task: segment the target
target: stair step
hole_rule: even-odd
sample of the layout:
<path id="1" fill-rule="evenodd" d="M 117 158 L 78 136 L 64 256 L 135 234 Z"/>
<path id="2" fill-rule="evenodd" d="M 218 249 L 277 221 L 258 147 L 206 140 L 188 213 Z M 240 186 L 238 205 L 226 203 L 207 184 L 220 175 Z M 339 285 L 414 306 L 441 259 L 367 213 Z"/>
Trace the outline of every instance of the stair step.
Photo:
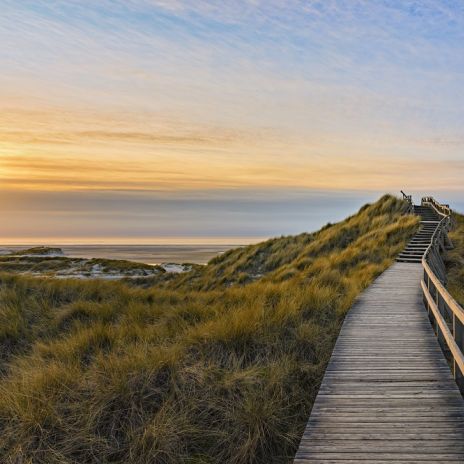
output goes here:
<path id="1" fill-rule="evenodd" d="M 421 226 L 417 233 L 413 236 L 402 252 L 397 256 L 396 261 L 400 262 L 415 263 L 421 263 L 424 255 L 428 249 L 431 243 L 440 221 L 440 218 L 432 208 L 428 206 L 414 205 L 414 213 L 421 217 Z"/>
<path id="2" fill-rule="evenodd" d="M 400 257 L 395 260 L 398 262 L 415 263 L 420 263 L 422 262 L 422 258 L 400 258 Z"/>
<path id="3" fill-rule="evenodd" d="M 431 207 L 420 205 L 414 205 L 414 213 L 421 217 L 421 226 L 417 233 L 413 236 L 402 252 L 397 257 L 396 261 L 412 263 L 420 263 L 423 257 L 430 245 L 441 219 Z"/>

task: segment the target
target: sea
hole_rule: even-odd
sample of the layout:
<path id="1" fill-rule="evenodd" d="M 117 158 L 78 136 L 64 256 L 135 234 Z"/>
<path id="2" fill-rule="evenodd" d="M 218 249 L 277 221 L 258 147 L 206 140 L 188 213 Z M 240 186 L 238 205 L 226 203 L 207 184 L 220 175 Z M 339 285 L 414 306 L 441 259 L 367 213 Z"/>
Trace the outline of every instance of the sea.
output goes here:
<path id="1" fill-rule="evenodd" d="M 58 244 L 52 246 L 61 248 L 65 256 L 69 257 L 84 258 L 97 258 L 127 260 L 144 263 L 152 265 L 166 263 L 188 263 L 205 264 L 214 257 L 221 254 L 230 249 L 244 245 L 230 244 L 221 244 L 209 245 L 205 244 L 197 245 L 65 245 L 61 246 Z M 30 248 L 38 245 L 29 245 L 12 245 L 0 246 L 0 255 L 13 251 Z"/>

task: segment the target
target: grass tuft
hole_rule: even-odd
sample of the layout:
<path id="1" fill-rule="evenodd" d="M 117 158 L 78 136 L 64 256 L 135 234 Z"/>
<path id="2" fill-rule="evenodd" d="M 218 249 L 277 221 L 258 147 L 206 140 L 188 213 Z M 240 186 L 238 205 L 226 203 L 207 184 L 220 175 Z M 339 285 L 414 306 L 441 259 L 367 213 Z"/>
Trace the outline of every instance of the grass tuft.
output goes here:
<path id="1" fill-rule="evenodd" d="M 185 274 L 138 283 L 44 279 L 6 273 L 0 274 L 0 463 L 160 463 L 165 464 L 226 463 L 284 463 L 293 458 L 344 316 L 359 293 L 388 266 L 418 228 L 418 218 L 405 215 L 405 203 L 387 195 L 339 224 L 330 224 L 316 233 L 272 239 L 262 243 L 230 251 Z"/>
<path id="2" fill-rule="evenodd" d="M 453 213 L 454 227 L 449 233 L 449 237 L 453 244 L 454 248 L 445 254 L 445 264 L 447 268 L 448 290 L 460 305 L 464 308 L 464 215 Z"/>

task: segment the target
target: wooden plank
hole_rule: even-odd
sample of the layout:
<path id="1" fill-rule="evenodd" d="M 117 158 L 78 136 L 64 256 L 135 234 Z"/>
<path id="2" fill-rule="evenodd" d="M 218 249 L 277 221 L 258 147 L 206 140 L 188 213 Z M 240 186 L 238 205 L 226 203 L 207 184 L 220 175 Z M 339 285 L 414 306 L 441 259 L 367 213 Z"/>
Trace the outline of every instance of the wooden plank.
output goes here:
<path id="1" fill-rule="evenodd" d="M 452 374 L 435 337 L 422 302 L 420 283 L 423 271 L 421 264 L 396 263 L 377 279 L 355 302 L 344 322 L 294 461 L 299 464 L 357 463 L 428 462 L 453 463 L 464 462 L 464 401 L 453 379 Z"/>
<path id="2" fill-rule="evenodd" d="M 302 453 L 295 458 L 294 464 L 320 463 L 323 464 L 346 462 L 347 458 L 352 463 L 368 463 L 388 462 L 389 464 L 403 462 L 410 464 L 414 462 L 422 464 L 429 463 L 443 464 L 445 462 L 462 464 L 464 461 L 464 453 L 457 454 L 453 453 L 428 453 L 406 452 L 392 453 L 388 452 L 366 453 L 353 452 L 345 453 L 330 452 L 330 453 L 319 452 L 308 452 Z"/>

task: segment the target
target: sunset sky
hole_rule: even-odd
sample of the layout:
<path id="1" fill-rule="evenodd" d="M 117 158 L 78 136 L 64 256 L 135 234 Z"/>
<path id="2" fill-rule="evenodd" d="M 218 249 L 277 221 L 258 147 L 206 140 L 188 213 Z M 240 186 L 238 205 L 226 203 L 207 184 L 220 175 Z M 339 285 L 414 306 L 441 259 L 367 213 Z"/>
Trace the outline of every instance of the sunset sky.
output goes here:
<path id="1" fill-rule="evenodd" d="M 332 219 L 338 219 L 386 191 L 397 193 L 401 188 L 417 195 L 432 194 L 464 211 L 464 1 L 324 0 L 317 1 L 237 0 L 224 1 L 144 0 L 20 0 L 0 0 L 0 210 L 3 219 L 0 231 L 0 243 L 79 242 L 93 241 L 132 242 L 177 241 L 261 237 L 311 230 Z"/>

